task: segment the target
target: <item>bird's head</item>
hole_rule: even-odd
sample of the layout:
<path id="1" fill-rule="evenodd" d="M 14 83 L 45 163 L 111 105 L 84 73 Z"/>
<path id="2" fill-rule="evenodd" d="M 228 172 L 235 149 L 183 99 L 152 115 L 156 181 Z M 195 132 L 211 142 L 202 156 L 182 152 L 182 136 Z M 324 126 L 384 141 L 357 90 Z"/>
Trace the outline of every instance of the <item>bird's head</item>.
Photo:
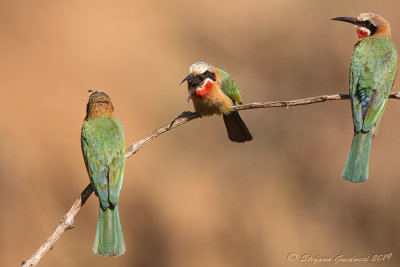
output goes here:
<path id="1" fill-rule="evenodd" d="M 196 62 L 190 66 L 189 70 L 190 74 L 181 82 L 181 84 L 186 81 L 188 82 L 188 89 L 189 93 L 188 102 L 193 94 L 200 97 L 207 95 L 216 81 L 216 69 L 208 63 L 204 62 Z"/>
<path id="2" fill-rule="evenodd" d="M 391 34 L 390 24 L 386 20 L 380 16 L 373 13 L 361 13 L 357 18 L 349 17 L 340 17 L 332 18 L 332 20 L 342 21 L 347 22 L 353 24 L 360 39 L 370 36 L 377 35 L 381 35 L 386 36 L 390 38 Z"/>
<path id="3" fill-rule="evenodd" d="M 110 97 L 104 92 L 99 91 L 89 90 L 89 100 L 87 104 L 86 116 L 85 120 L 92 118 L 95 118 L 101 116 L 111 116 L 114 110 Z"/>

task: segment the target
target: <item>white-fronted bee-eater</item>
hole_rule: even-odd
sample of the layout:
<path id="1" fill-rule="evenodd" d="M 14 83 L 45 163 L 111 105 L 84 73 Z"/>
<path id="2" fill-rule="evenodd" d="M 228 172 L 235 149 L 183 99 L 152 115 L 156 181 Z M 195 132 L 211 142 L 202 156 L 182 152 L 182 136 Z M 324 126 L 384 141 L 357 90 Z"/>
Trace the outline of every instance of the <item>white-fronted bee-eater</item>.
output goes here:
<path id="1" fill-rule="evenodd" d="M 121 227 L 118 209 L 118 202 L 123 179 L 125 160 L 125 143 L 123 131 L 121 124 L 118 119 L 114 118 L 112 114 L 114 110 L 110 97 L 105 92 L 91 91 L 87 107 L 87 113 L 82 126 L 81 135 L 81 146 L 86 167 L 90 180 L 95 192 L 99 199 L 99 215 L 93 250 L 95 254 L 106 256 L 118 256 L 125 253 L 125 245 Z"/>
<path id="2" fill-rule="evenodd" d="M 238 111 L 230 111 L 237 101 L 240 105 L 242 102 L 241 96 L 238 87 L 232 78 L 226 72 L 211 65 L 205 62 L 198 62 L 190 65 L 190 73 L 181 83 L 187 81 L 189 94 L 188 101 L 191 99 L 196 111 L 203 116 L 218 114 L 222 114 L 230 141 L 243 142 L 252 140 L 252 136 Z"/>
<path id="3" fill-rule="evenodd" d="M 359 38 L 356 43 L 351 60 L 350 71 L 350 82 L 349 87 L 354 128 L 354 134 L 351 148 L 348 157 L 347 162 L 342 175 L 344 179 L 352 182 L 361 183 L 366 181 L 368 177 L 368 172 L 371 138 L 376 134 L 385 109 L 386 103 L 396 75 L 397 53 L 394 45 L 391 41 L 391 31 L 389 23 L 381 16 L 371 13 L 362 13 L 357 18 L 349 17 L 338 17 L 331 19 L 334 20 L 347 22 L 354 25 Z"/>

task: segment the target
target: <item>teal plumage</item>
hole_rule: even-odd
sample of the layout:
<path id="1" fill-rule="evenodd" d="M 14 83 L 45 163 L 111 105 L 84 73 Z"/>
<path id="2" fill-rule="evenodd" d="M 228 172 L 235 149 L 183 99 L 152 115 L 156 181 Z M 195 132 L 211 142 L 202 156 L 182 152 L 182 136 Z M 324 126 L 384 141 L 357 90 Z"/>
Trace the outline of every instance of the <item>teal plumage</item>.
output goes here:
<path id="1" fill-rule="evenodd" d="M 359 183 L 365 182 L 368 177 L 369 156 L 370 152 L 371 138 L 376 135 L 396 73 L 397 55 L 396 49 L 390 39 L 390 25 L 381 17 L 372 13 L 362 13 L 357 19 L 344 17 L 334 19 L 348 22 L 355 24 L 360 38 L 356 45 L 351 59 L 350 74 L 350 85 L 349 83 L 354 130 L 354 135 L 351 148 L 346 165 L 342 174 L 343 178 L 349 181 Z"/>
<path id="2" fill-rule="evenodd" d="M 93 247 L 94 253 L 107 256 L 117 256 L 125 253 L 125 245 L 120 223 L 118 209 L 118 201 L 123 179 L 125 159 L 125 144 L 123 131 L 120 122 L 111 116 L 113 109 L 111 101 L 107 95 L 102 92 L 95 92 L 91 94 L 88 105 L 88 112 L 82 127 L 81 136 L 81 145 L 86 167 L 91 183 L 100 201 L 99 216 L 95 240 Z"/>

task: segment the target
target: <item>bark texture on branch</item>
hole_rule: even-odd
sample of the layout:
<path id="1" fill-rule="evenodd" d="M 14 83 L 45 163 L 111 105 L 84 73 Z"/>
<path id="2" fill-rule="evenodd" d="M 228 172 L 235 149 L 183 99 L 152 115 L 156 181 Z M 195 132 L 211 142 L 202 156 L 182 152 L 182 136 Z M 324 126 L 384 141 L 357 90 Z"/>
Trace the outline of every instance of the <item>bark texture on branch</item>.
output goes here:
<path id="1" fill-rule="evenodd" d="M 74 218 L 86 201 L 94 191 L 90 183 L 83 191 L 67 213 L 62 219 L 52 234 L 48 237 L 40 248 L 34 253 L 32 257 L 27 260 L 22 262 L 22 266 L 36 266 L 39 262 L 54 245 L 61 236 L 68 230 L 74 228 Z M 236 105 L 231 109 L 235 111 L 261 108 L 286 107 L 312 104 L 336 100 L 343 100 L 350 99 L 349 94 L 336 94 L 332 95 L 324 95 L 301 99 L 286 101 L 274 101 L 268 102 L 252 103 L 241 105 Z M 155 138 L 168 131 L 184 124 L 190 121 L 201 117 L 198 113 L 188 112 L 183 112 L 182 114 L 169 123 L 163 125 L 150 133 L 145 137 L 129 146 L 126 151 L 125 158 L 128 159 L 142 148 L 146 144 Z M 400 100 L 400 92 L 390 93 L 389 98 L 392 98 Z"/>

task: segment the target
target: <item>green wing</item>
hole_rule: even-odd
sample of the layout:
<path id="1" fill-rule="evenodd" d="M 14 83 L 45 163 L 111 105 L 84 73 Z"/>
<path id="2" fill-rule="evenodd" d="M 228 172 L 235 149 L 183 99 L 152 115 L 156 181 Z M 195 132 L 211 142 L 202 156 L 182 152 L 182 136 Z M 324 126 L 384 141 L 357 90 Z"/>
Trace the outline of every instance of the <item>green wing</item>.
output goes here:
<path id="1" fill-rule="evenodd" d="M 121 124 L 117 119 L 104 117 L 101 117 L 84 122 L 81 134 L 81 145 L 86 167 L 92 184 L 100 200 L 101 205 L 104 209 L 108 207 L 117 205 L 118 199 L 122 184 L 125 160 L 125 144 L 123 132 Z"/>
<path id="2" fill-rule="evenodd" d="M 242 102 L 241 96 L 238 87 L 234 81 L 229 75 L 229 74 L 224 71 L 220 69 L 216 69 L 219 71 L 220 75 L 221 82 L 220 83 L 221 90 L 227 95 L 235 102 L 235 101 L 241 104 Z"/>
<path id="3" fill-rule="evenodd" d="M 350 92 L 352 108 L 354 127 L 356 132 L 362 131 L 366 132 L 370 131 L 375 124 L 379 123 L 383 111 L 396 73 L 397 55 L 395 48 L 389 38 L 377 36 L 366 38 L 357 45 L 353 53 L 350 70 Z"/>

